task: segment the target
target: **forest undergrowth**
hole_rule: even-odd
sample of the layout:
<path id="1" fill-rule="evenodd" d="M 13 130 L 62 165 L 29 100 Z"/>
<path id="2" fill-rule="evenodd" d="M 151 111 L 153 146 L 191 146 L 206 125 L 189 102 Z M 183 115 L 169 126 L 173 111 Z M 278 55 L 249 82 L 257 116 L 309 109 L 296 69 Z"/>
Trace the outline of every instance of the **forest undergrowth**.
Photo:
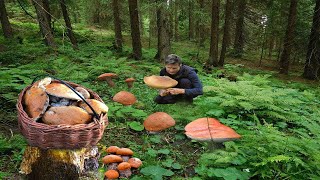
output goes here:
<path id="1" fill-rule="evenodd" d="M 0 131 L 0 180 L 18 174 L 21 161 L 26 142 L 17 129 L 17 114 L 15 106 L 19 92 L 33 81 L 35 77 L 39 75 L 50 74 L 64 80 L 73 82 L 89 88 L 98 93 L 109 108 L 109 124 L 99 145 L 103 157 L 103 148 L 113 145 L 132 148 L 136 156 L 144 162 L 139 174 L 135 175 L 130 179 L 161 179 L 166 177 L 172 179 L 224 179 L 228 180 L 237 179 L 319 179 L 320 175 L 320 122 L 319 118 L 320 114 L 319 82 L 301 82 L 298 77 L 299 69 L 288 77 L 279 76 L 275 71 L 265 70 L 268 68 L 254 68 L 253 64 L 258 64 L 259 59 L 249 59 L 250 63 L 245 63 L 240 59 L 226 59 L 227 63 L 223 69 L 213 68 L 210 72 L 203 71 L 202 66 L 207 54 L 201 49 L 191 47 L 182 43 L 173 44 L 173 52 L 179 54 L 187 64 L 196 67 L 204 88 L 204 95 L 196 98 L 193 104 L 178 103 L 173 105 L 157 105 L 153 101 L 157 91 L 146 86 L 143 82 L 143 77 L 158 74 L 162 64 L 153 59 L 157 50 L 150 48 L 143 49 L 143 59 L 138 61 L 129 58 L 131 50 L 129 45 L 125 46 L 122 53 L 115 52 L 112 48 L 112 33 L 99 34 L 99 31 L 91 31 L 87 29 L 75 28 L 79 41 L 79 50 L 73 50 L 68 42 L 57 38 L 59 48 L 55 52 L 45 47 L 38 37 L 36 24 L 13 23 L 26 31 L 21 42 L 16 39 L 10 41 L 1 39 L 0 95 L 1 110 Z M 212 149 L 211 142 L 200 142 L 189 139 L 184 134 L 184 126 L 194 120 L 203 117 L 213 117 L 218 119 L 224 124 L 231 127 L 242 136 L 239 140 L 224 143 L 224 148 L 216 150 Z M 176 120 L 176 126 L 156 135 L 150 135 L 143 128 L 143 121 L 150 114 L 159 111 L 166 112 Z M 137 97 L 138 102 L 131 106 L 123 106 L 112 101 L 113 95 L 122 90 L 128 90 L 124 80 L 129 77 L 133 77 L 137 80 L 130 91 Z M 119 75 L 114 88 L 110 88 L 105 82 L 97 81 L 99 75 L 107 72 L 112 72 Z M 100 163 L 100 172 L 106 170 Z M 235 79 L 229 80 L 230 76 L 234 75 Z M 225 78 L 217 77 L 223 73 Z M 58 28 L 56 33 L 63 33 Z"/>

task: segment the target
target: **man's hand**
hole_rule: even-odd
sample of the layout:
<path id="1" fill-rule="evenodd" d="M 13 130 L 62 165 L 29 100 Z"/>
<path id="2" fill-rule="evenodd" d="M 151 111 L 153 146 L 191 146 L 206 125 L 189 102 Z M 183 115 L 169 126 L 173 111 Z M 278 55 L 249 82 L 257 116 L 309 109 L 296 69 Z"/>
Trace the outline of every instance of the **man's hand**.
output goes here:
<path id="1" fill-rule="evenodd" d="M 171 88 L 167 89 L 167 92 L 171 94 L 172 95 L 185 94 L 185 89 L 175 88 Z"/>
<path id="2" fill-rule="evenodd" d="M 160 97 L 161 96 L 165 96 L 169 95 L 169 91 L 168 93 L 167 89 L 160 89 L 159 92 Z"/>

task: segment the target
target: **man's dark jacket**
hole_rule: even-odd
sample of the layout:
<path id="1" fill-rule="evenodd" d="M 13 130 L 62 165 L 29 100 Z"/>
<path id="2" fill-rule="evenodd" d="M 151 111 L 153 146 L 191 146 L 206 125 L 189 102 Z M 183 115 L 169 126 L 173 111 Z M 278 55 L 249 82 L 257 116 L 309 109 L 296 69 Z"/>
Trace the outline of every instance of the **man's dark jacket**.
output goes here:
<path id="1" fill-rule="evenodd" d="M 185 78 L 190 80 L 191 82 L 191 88 L 189 89 L 185 89 L 185 95 L 190 96 L 197 97 L 195 96 L 202 95 L 203 93 L 203 89 L 202 84 L 199 78 L 198 77 L 195 69 L 191 67 L 186 65 L 182 65 L 179 71 L 174 75 L 169 74 L 166 70 L 165 68 L 161 69 L 160 74 L 160 76 L 168 76 L 178 81 L 179 83 L 179 80 Z M 179 88 L 178 85 L 177 88 Z"/>

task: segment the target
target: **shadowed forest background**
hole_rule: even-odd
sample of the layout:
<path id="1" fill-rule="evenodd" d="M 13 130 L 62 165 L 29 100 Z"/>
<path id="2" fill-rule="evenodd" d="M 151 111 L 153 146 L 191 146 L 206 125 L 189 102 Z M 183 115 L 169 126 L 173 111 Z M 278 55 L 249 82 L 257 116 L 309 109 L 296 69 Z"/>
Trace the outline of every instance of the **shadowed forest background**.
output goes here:
<path id="1" fill-rule="evenodd" d="M 0 70 L 0 178 L 19 177 L 19 166 L 27 143 L 19 133 L 15 105 L 19 92 L 41 74 L 50 74 L 64 80 L 71 81 L 89 88 L 98 93 L 111 110 L 108 114 L 110 123 L 99 145 L 102 151 L 103 147 L 113 145 L 132 148 L 136 154 L 144 163 L 139 174 L 131 179 L 157 179 L 161 178 L 178 179 L 318 179 L 320 175 L 319 111 L 320 25 L 320 0 L 269 0 L 265 1 L 251 0 L 153 0 L 149 1 L 143 0 L 94 0 L 90 1 L 50 0 L 0 0 Z M 204 88 L 204 95 L 195 99 L 194 104 L 156 105 L 152 100 L 157 94 L 156 90 L 148 88 L 143 82 L 143 77 L 150 75 L 158 75 L 165 57 L 172 53 L 179 55 L 184 63 L 197 69 Z M 184 134 L 184 125 L 200 117 L 214 117 L 234 129 L 242 136 L 241 140 L 226 142 L 223 149 L 212 150 L 209 142 L 199 142 L 188 139 Z M 177 121 L 177 125 L 161 134 L 149 135 L 143 129 L 143 120 L 150 114 L 159 111 L 167 112 Z M 130 91 L 137 96 L 138 103 L 131 106 L 122 106 L 112 101 L 112 95 L 127 88 L 123 80 L 133 76 L 136 80 L 134 87 Z M 99 75 L 108 72 L 117 73 L 116 87 L 110 88 L 106 83 L 96 80 Z M 106 168 L 102 166 L 98 172 L 103 172 Z"/>

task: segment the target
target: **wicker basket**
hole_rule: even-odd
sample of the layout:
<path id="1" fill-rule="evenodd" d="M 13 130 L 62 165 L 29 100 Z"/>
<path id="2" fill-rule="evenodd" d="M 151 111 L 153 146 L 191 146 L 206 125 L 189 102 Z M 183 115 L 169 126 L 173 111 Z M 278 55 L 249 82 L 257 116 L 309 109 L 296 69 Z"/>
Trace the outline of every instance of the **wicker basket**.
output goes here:
<path id="1" fill-rule="evenodd" d="M 101 117 L 88 124 L 66 125 L 49 125 L 42 123 L 36 122 L 30 118 L 24 110 L 23 105 L 23 97 L 25 93 L 31 86 L 31 85 L 23 89 L 19 96 L 17 104 L 18 116 L 18 123 L 19 129 L 23 136 L 26 138 L 29 145 L 39 147 L 43 149 L 75 149 L 92 146 L 96 145 L 97 143 L 102 137 L 104 130 L 108 123 L 107 115 Z M 97 100 L 102 101 L 100 97 L 96 93 L 89 89 L 85 88 L 90 93 L 93 98 Z M 80 85 L 70 82 L 64 82 L 66 83 L 74 88 L 80 86 Z M 56 83 L 56 80 L 52 81 Z"/>

